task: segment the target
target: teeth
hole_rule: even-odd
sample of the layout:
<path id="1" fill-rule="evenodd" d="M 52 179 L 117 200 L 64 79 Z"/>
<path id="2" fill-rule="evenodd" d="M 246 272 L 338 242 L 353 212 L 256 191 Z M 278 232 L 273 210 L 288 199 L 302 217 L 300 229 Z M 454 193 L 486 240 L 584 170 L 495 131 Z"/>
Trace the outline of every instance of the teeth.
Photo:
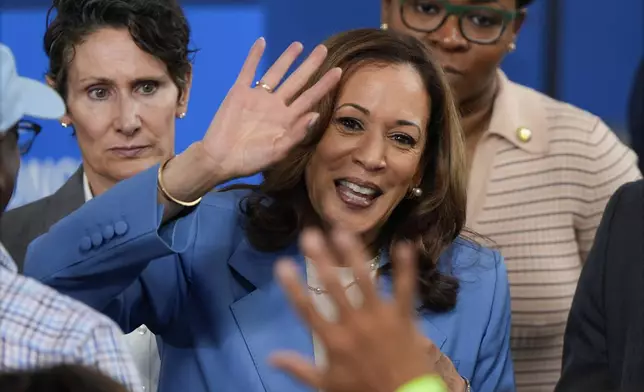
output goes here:
<path id="1" fill-rule="evenodd" d="M 359 185 L 345 180 L 342 180 L 338 182 L 340 183 L 340 184 L 347 187 L 356 193 L 367 196 L 371 196 L 375 195 L 377 191 L 371 188 L 365 187 Z"/>

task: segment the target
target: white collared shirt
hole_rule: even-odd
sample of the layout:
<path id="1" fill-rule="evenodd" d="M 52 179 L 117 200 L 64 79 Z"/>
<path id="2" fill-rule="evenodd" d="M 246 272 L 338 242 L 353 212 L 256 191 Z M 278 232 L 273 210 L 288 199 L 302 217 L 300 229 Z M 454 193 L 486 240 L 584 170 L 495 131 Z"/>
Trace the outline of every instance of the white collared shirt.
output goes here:
<path id="1" fill-rule="evenodd" d="M 155 335 L 144 325 L 142 325 L 134 331 L 128 334 L 123 335 L 123 340 L 129 349 L 135 364 L 140 373 L 143 384 L 140 391 L 154 392 L 158 389 L 158 384 L 160 368 L 160 359 Z M 83 172 L 83 186 L 85 201 L 86 202 L 92 199 L 93 195 L 86 176 Z"/>
<path id="2" fill-rule="evenodd" d="M 337 321 L 337 311 L 336 306 L 332 299 L 325 293 L 321 294 L 317 294 L 312 290 L 315 288 L 325 289 L 312 262 L 306 259 L 306 278 L 309 289 L 309 294 L 314 306 L 319 314 L 326 320 L 333 321 Z M 353 268 L 349 267 L 333 267 L 338 280 L 345 289 L 345 293 L 349 301 L 354 307 L 358 307 L 362 304 L 363 298 L 359 287 L 355 285 L 355 278 Z M 317 367 L 326 368 L 327 364 L 326 351 L 322 343 L 316 334 L 313 335 L 314 360 Z M 370 272 L 371 279 L 376 279 L 376 270 Z M 372 263 L 377 259 L 369 261 Z"/>

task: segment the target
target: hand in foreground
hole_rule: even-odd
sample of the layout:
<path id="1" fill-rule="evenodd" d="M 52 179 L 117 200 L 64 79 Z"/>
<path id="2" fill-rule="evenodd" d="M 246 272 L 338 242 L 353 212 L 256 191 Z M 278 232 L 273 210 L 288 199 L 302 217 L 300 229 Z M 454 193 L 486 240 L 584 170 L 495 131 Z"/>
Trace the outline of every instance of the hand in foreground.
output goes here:
<path id="1" fill-rule="evenodd" d="M 421 343 L 420 334 L 414 326 L 414 297 L 416 285 L 416 260 L 415 251 L 411 245 L 405 244 L 398 245 L 393 252 L 392 261 L 395 265 L 394 272 L 394 300 L 381 299 L 374 284 L 371 280 L 366 262 L 369 258 L 358 241 L 349 235 L 335 233 L 332 241 L 327 241 L 319 231 L 305 231 L 301 238 L 301 246 L 304 252 L 313 262 L 320 278 L 338 310 L 338 322 L 326 321 L 315 309 L 305 285 L 300 282 L 296 267 L 288 259 L 277 263 L 276 274 L 298 313 L 319 337 L 325 347 L 328 366 L 324 369 L 318 368 L 296 353 L 276 353 L 271 360 L 273 364 L 314 388 L 328 392 L 350 392 L 359 391 L 392 392 L 405 383 L 423 375 L 435 372 L 434 361 L 428 360 L 427 346 Z M 345 295 L 345 289 L 336 277 L 332 267 L 340 262 L 352 267 L 360 290 L 364 299 L 361 307 L 353 307 Z"/>
<path id="2" fill-rule="evenodd" d="M 465 381 L 457 371 L 449 358 L 441 353 L 438 347 L 428 338 L 419 334 L 419 338 L 428 356 L 429 364 L 435 373 L 441 376 L 446 385 L 448 391 L 453 392 L 459 392 L 466 391 L 467 386 Z"/>
<path id="3" fill-rule="evenodd" d="M 266 45 L 265 40 L 261 38 L 253 45 L 236 81 L 218 110 L 202 141 L 205 152 L 212 160 L 212 169 L 225 177 L 232 178 L 254 174 L 285 157 L 289 150 L 303 139 L 310 124 L 317 119 L 318 114 L 310 111 L 312 106 L 335 87 L 341 76 L 341 70 L 337 68 L 330 70 L 314 85 L 288 104 L 306 84 L 326 58 L 327 50 L 324 46 L 318 46 L 302 64 L 280 85 L 283 78 L 303 49 L 301 43 L 292 43 L 260 80 L 260 85 L 254 86 L 256 70 Z"/>

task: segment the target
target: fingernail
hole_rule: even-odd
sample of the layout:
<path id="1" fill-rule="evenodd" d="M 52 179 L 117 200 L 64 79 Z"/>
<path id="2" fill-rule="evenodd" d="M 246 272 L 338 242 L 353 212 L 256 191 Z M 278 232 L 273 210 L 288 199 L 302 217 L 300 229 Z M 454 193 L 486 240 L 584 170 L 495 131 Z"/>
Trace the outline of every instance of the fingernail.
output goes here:
<path id="1" fill-rule="evenodd" d="M 319 113 L 316 113 L 314 117 L 309 121 L 308 128 L 310 131 L 313 127 L 314 128 L 318 121 L 320 116 Z"/>

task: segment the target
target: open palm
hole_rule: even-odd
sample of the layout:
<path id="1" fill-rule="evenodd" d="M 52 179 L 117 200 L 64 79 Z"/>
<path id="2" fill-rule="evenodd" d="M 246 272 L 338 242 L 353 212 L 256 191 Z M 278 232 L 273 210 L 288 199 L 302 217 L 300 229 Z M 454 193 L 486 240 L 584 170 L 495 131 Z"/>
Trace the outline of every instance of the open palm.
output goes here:
<path id="1" fill-rule="evenodd" d="M 302 45 L 298 43 L 292 44 L 271 67 L 260 81 L 264 86 L 251 87 L 260 60 L 265 47 L 265 40 L 259 39 L 254 44 L 235 83 L 222 103 L 202 141 L 205 151 L 212 159 L 217 170 L 224 171 L 229 178 L 245 176 L 256 173 L 284 157 L 290 149 L 304 138 L 308 125 L 318 117 L 317 113 L 311 112 L 311 107 L 316 103 L 336 85 L 340 78 L 341 70 L 333 69 L 326 73 L 318 82 L 295 99 L 291 104 L 287 104 L 304 86 L 326 58 L 327 50 L 322 46 L 317 47 L 306 60 L 277 89 L 273 90 L 280 82 L 292 64 L 302 51 Z"/>

